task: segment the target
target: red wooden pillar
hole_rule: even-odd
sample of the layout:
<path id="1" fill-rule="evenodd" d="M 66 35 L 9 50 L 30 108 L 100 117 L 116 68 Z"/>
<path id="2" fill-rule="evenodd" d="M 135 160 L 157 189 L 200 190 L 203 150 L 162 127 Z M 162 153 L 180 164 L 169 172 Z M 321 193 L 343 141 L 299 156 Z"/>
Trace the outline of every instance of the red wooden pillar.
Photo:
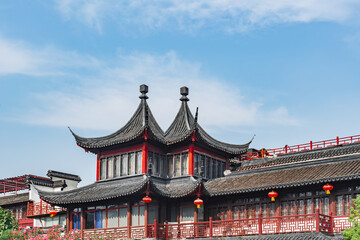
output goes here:
<path id="1" fill-rule="evenodd" d="M 213 231 L 212 217 L 209 217 L 209 237 L 212 238 L 213 236 L 213 232 L 212 229 Z"/>
<path id="2" fill-rule="evenodd" d="M 150 204 L 146 203 L 145 204 L 145 209 L 144 214 L 145 220 L 144 218 L 145 228 L 145 238 L 146 238 L 150 237 L 147 235 L 149 235 L 148 230 L 148 205 Z"/>
<path id="3" fill-rule="evenodd" d="M 66 223 L 66 233 L 68 233 L 72 230 L 73 222 L 71 211 L 72 213 L 73 209 L 71 208 L 67 208 Z"/>
<path id="4" fill-rule="evenodd" d="M 320 222 L 319 213 L 319 209 L 316 209 L 316 214 L 315 218 L 316 226 L 316 232 L 319 232 L 320 230 Z"/>
<path id="5" fill-rule="evenodd" d="M 148 143 L 146 142 L 144 142 L 142 148 L 142 173 L 145 174 L 147 173 L 148 169 Z"/>
<path id="6" fill-rule="evenodd" d="M 259 235 L 262 235 L 262 221 L 261 210 L 258 215 L 258 220 L 259 228 L 258 226 L 259 230 Z"/>
<path id="7" fill-rule="evenodd" d="M 154 238 L 157 239 L 158 239 L 158 228 L 157 219 L 154 219 Z"/>
<path id="8" fill-rule="evenodd" d="M 80 221 L 81 221 L 80 225 L 81 225 L 80 231 L 81 235 L 81 239 L 84 239 L 84 235 L 85 221 L 85 208 L 81 208 L 81 217 Z"/>
<path id="9" fill-rule="evenodd" d="M 131 237 L 131 206 L 130 204 L 132 203 L 128 202 L 127 211 L 127 231 L 128 239 L 132 238 Z"/>
<path id="10" fill-rule="evenodd" d="M 333 219 L 332 212 L 330 212 L 330 234 L 333 234 L 333 227 L 334 229 Z"/>
<path id="11" fill-rule="evenodd" d="M 226 170 L 229 170 L 229 159 L 226 159 Z"/>
<path id="12" fill-rule="evenodd" d="M 100 153 L 98 153 L 97 156 L 97 164 L 96 177 L 96 181 L 99 181 L 100 179 Z"/>
<path id="13" fill-rule="evenodd" d="M 189 172 L 188 170 L 189 175 L 194 175 L 194 144 L 192 144 L 194 143 L 190 144 L 189 149 Z"/>

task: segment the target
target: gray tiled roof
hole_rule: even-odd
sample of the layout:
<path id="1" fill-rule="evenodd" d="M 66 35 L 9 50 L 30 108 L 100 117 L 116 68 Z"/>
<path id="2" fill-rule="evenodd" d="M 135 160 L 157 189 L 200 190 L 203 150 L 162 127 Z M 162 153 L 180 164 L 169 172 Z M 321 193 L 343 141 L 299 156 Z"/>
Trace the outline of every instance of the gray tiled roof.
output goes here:
<path id="1" fill-rule="evenodd" d="M 81 180 L 81 178 L 77 175 L 61 172 L 52 170 L 48 170 L 47 175 L 49 177 L 56 177 L 65 179 L 72 180 L 80 182 Z"/>
<path id="2" fill-rule="evenodd" d="M 60 192 L 47 192 L 38 190 L 40 197 L 47 202 L 61 206 L 65 205 L 81 203 L 89 203 L 118 198 L 137 194 L 141 191 L 145 191 L 147 183 L 149 182 L 151 191 L 159 195 L 170 198 L 177 198 L 185 196 L 195 191 L 200 184 L 200 180 L 196 180 L 191 176 L 176 178 L 171 180 L 152 177 L 145 175 L 138 175 L 128 177 L 96 182 L 87 186 L 68 191 Z"/>
<path id="3" fill-rule="evenodd" d="M 344 239 L 342 236 L 338 235 L 339 236 L 328 235 L 324 233 L 318 232 L 310 232 L 306 233 L 299 233 L 279 234 L 266 235 L 258 236 L 259 235 L 253 236 L 244 236 L 240 238 L 236 238 L 238 239 L 249 240 L 339 240 Z"/>
<path id="4" fill-rule="evenodd" d="M 360 155 L 348 157 L 330 158 L 325 161 L 314 161 L 314 162 L 294 164 L 271 170 L 265 168 L 263 169 L 258 169 L 247 173 L 246 171 L 240 172 L 226 177 L 213 180 L 204 184 L 205 191 L 211 196 L 227 195 L 232 194 L 259 191 L 292 187 L 341 181 L 360 179 Z"/>
<path id="5" fill-rule="evenodd" d="M 23 193 L 19 194 L 6 196 L 0 197 L 0 206 L 10 205 L 20 203 L 25 203 L 29 201 L 29 193 L 27 192 L 28 193 Z"/>
<path id="6" fill-rule="evenodd" d="M 70 129 L 71 132 L 75 138 L 78 145 L 91 151 L 96 152 L 96 149 L 123 143 L 128 142 L 143 135 L 146 128 L 148 132 L 149 137 L 165 145 L 172 145 L 189 139 L 195 131 L 197 140 L 201 141 L 206 144 L 214 148 L 227 153 L 235 155 L 242 154 L 246 152 L 251 141 L 245 144 L 240 145 L 224 143 L 213 138 L 202 128 L 198 125 L 187 104 L 188 99 L 184 96 L 181 98 L 182 102 L 180 109 L 172 123 L 165 133 L 162 130 L 156 121 L 146 101 L 147 96 L 140 96 L 141 102 L 134 114 L 124 127 L 114 133 L 107 136 L 95 138 L 86 138 L 78 136 Z"/>
<path id="7" fill-rule="evenodd" d="M 165 143 L 164 137 L 164 133 L 158 124 L 153 116 L 149 107 L 145 99 L 142 99 L 137 109 L 134 114 L 124 127 L 112 134 L 103 137 L 93 138 L 86 138 L 78 136 L 74 132 L 70 130 L 79 146 L 89 149 L 89 150 L 99 148 L 105 147 L 122 143 L 130 141 L 142 135 L 147 127 L 148 132 L 153 138 L 162 143 Z"/>

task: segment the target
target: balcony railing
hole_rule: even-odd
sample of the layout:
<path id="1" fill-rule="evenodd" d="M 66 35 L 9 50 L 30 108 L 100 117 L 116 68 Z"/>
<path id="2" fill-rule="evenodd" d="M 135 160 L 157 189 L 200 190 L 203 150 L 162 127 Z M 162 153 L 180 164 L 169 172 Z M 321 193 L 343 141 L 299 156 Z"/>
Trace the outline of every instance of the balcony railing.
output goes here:
<path id="1" fill-rule="evenodd" d="M 130 238 L 134 238 L 138 239 L 143 238 L 168 239 L 197 238 L 205 238 L 228 237 L 234 236 L 259 235 L 285 233 L 310 232 L 325 232 L 329 234 L 338 233 L 346 228 L 351 227 L 346 217 L 334 217 L 330 215 L 324 215 L 316 211 L 316 213 L 290 216 L 266 217 L 262 217 L 247 219 L 239 219 L 214 221 L 210 220 L 205 222 L 189 223 L 171 223 L 159 224 L 155 219 L 154 224 L 149 224 L 146 226 L 134 226 L 117 228 L 95 229 L 85 229 L 83 235 L 85 239 L 89 239 L 95 236 L 109 237 L 109 239 Z"/>
<path id="2" fill-rule="evenodd" d="M 33 225 L 34 219 L 24 218 L 23 219 L 19 219 L 18 221 L 19 225 L 19 229 L 27 228 L 28 227 L 32 227 Z"/>
<path id="3" fill-rule="evenodd" d="M 54 209 L 55 210 L 58 212 L 65 211 L 67 210 L 57 206 L 53 206 L 43 201 L 39 201 L 41 202 L 36 202 L 34 203 L 28 202 L 27 212 L 27 216 L 29 217 L 34 216 L 45 215 L 50 214 L 50 211 Z"/>
<path id="4" fill-rule="evenodd" d="M 245 154 L 240 156 L 240 160 L 249 160 L 257 158 L 262 158 L 268 156 L 275 156 L 289 153 L 298 152 L 316 149 L 330 147 L 334 146 L 347 144 L 360 142 L 360 135 L 353 135 L 355 136 L 343 137 L 342 138 L 336 137 L 335 139 L 331 139 L 322 141 L 319 141 L 315 142 L 311 141 L 308 143 L 290 146 L 286 145 L 283 147 L 279 148 L 267 149 L 263 149 L 259 151 Z"/>

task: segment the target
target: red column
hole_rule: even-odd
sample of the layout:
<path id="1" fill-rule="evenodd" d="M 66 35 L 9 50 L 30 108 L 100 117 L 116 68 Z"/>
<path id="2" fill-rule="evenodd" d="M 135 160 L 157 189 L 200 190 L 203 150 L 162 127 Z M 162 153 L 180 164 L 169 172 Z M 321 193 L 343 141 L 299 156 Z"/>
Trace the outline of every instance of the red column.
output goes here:
<path id="1" fill-rule="evenodd" d="M 142 173 L 145 174 L 147 173 L 148 167 L 148 143 L 146 142 L 145 141 L 142 147 Z"/>
<path id="2" fill-rule="evenodd" d="M 98 153 L 97 156 L 97 164 L 96 177 L 96 181 L 99 181 L 100 177 L 100 153 Z"/>
<path id="3" fill-rule="evenodd" d="M 73 223 L 72 225 L 72 220 L 71 215 L 72 209 L 68 208 L 67 211 L 67 213 L 66 218 L 67 216 L 66 223 L 66 232 L 69 233 L 71 231 L 72 227 Z"/>
<path id="4" fill-rule="evenodd" d="M 158 228 L 157 219 L 154 219 L 154 238 L 157 239 L 158 239 Z"/>
<path id="5" fill-rule="evenodd" d="M 84 239 L 84 235 L 85 219 L 85 208 L 81 208 L 81 221 L 80 219 L 81 223 L 81 239 Z"/>
<path id="6" fill-rule="evenodd" d="M 209 217 L 209 237 L 212 238 L 213 237 L 213 233 L 212 228 L 213 228 L 212 223 L 212 217 Z"/>
<path id="7" fill-rule="evenodd" d="M 127 225 L 128 237 L 130 240 L 131 236 L 131 211 L 130 206 L 131 208 L 130 204 L 132 203 L 128 202 L 127 211 Z"/>
<path id="8" fill-rule="evenodd" d="M 145 238 L 146 238 L 150 237 L 147 235 L 149 235 L 148 230 L 148 208 L 149 204 L 147 203 L 145 203 L 145 209 L 144 214 L 145 220 L 144 218 L 145 226 Z"/>
<path id="9" fill-rule="evenodd" d="M 229 159 L 226 159 L 226 170 L 229 170 Z"/>
<path id="10" fill-rule="evenodd" d="M 315 216 L 316 221 L 315 219 L 316 225 L 316 232 L 319 232 L 320 230 L 320 222 L 319 213 L 319 209 L 316 209 L 316 218 Z"/>
<path id="11" fill-rule="evenodd" d="M 194 144 L 192 144 L 194 143 L 190 144 L 189 149 L 189 175 L 194 175 Z"/>

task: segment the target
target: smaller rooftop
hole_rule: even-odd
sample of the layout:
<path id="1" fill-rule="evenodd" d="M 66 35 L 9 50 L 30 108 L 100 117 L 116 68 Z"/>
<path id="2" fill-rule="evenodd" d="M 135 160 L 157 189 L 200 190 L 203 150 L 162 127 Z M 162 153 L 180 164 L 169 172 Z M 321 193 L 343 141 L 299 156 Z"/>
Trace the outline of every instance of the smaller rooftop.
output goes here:
<path id="1" fill-rule="evenodd" d="M 81 178 L 77 175 L 61 172 L 52 170 L 48 170 L 47 175 L 47 176 L 51 178 L 54 177 L 61 178 L 65 179 L 72 180 L 80 182 L 81 180 Z"/>

